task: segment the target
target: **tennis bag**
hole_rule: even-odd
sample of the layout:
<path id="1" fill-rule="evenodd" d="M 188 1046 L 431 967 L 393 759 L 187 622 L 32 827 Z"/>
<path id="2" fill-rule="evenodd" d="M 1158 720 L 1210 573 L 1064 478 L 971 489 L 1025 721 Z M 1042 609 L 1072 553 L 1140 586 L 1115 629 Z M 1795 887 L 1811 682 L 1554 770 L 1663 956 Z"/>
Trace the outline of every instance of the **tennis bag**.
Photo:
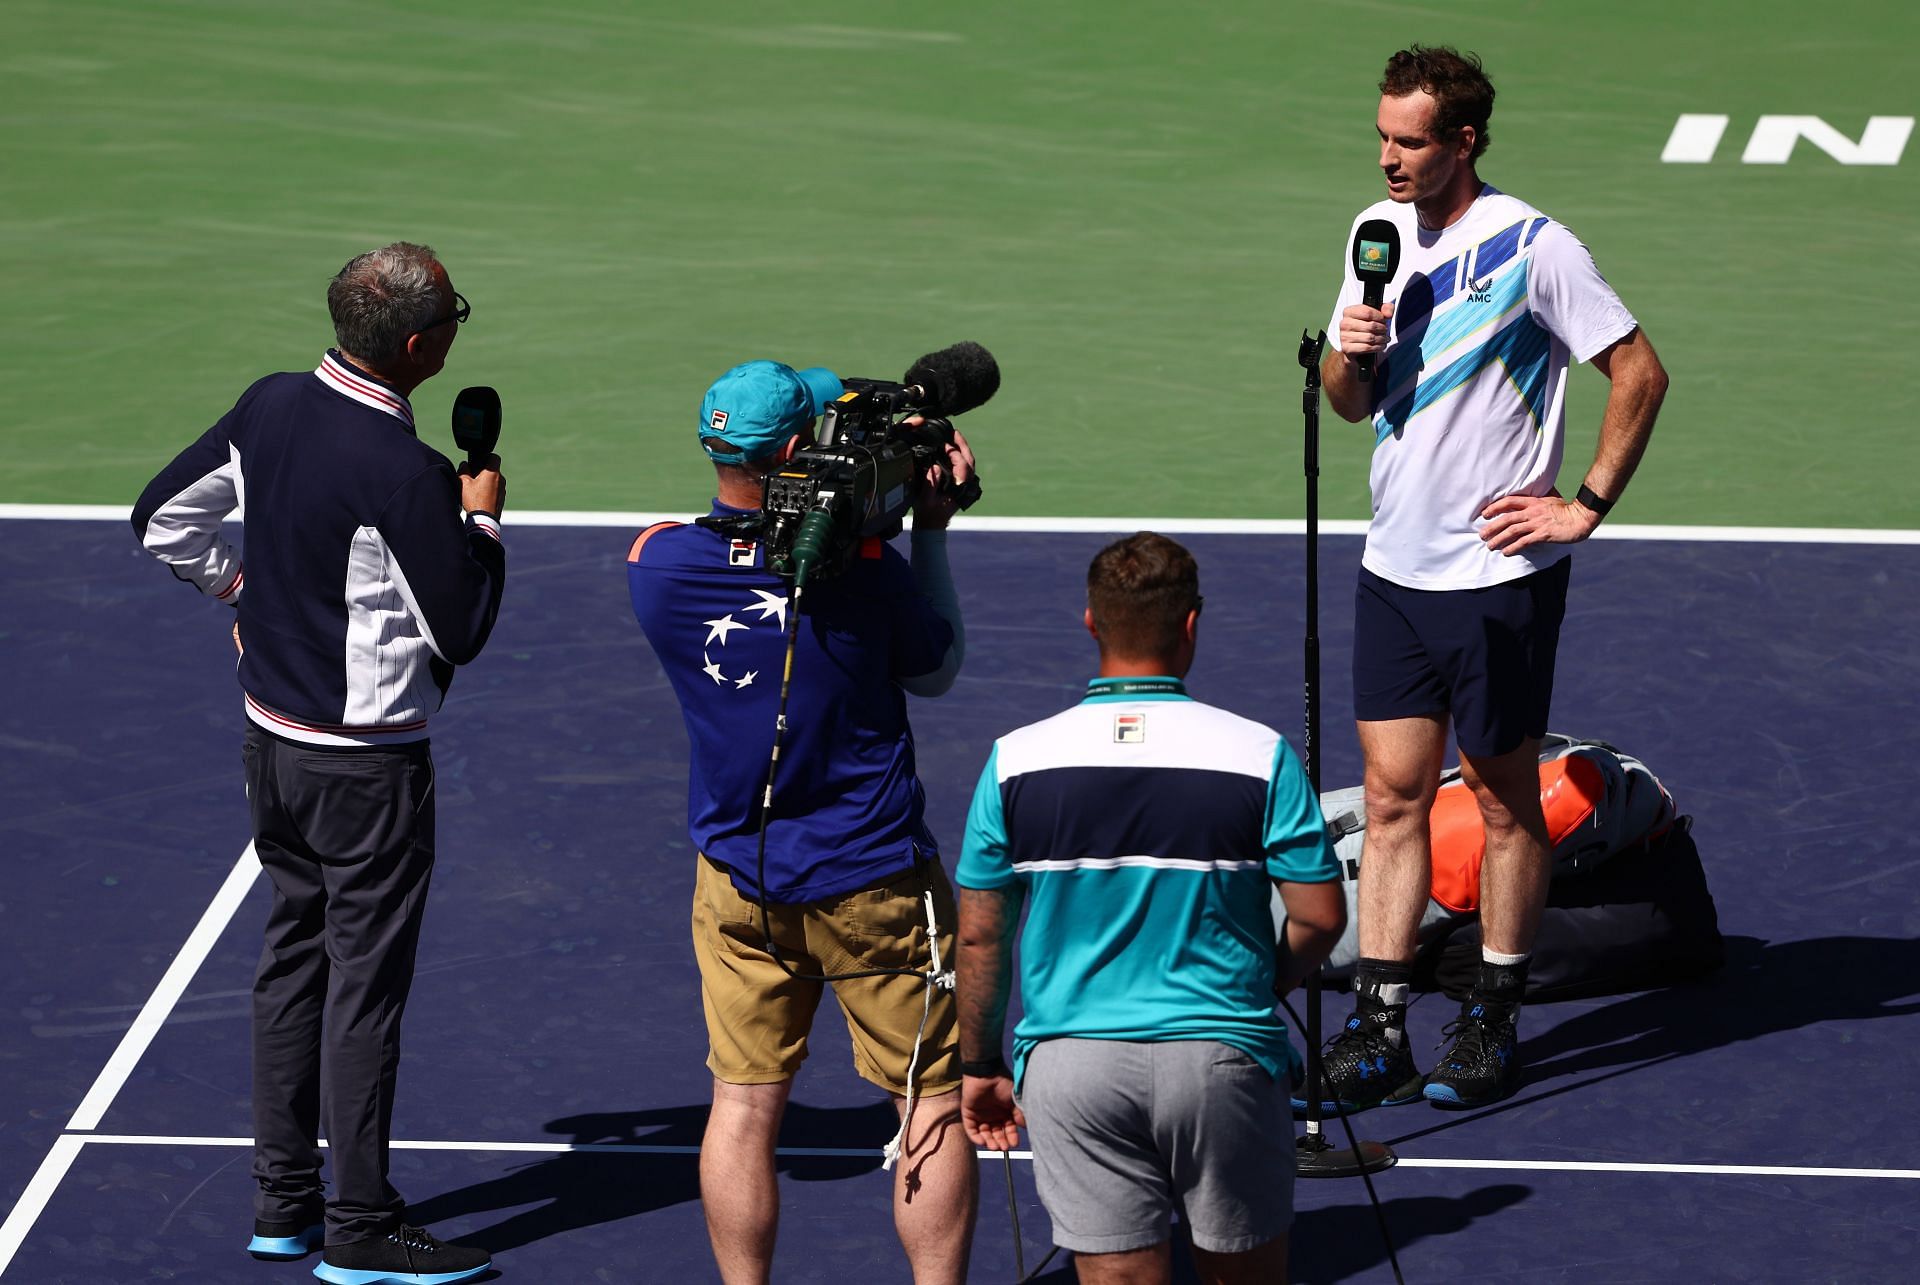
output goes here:
<path id="1" fill-rule="evenodd" d="M 1540 749 L 1542 805 L 1553 849 L 1549 904 L 1536 939 L 1528 986 L 1529 998 L 1563 998 L 1672 984 L 1718 969 L 1723 953 L 1715 910 L 1691 834 L 1690 818 L 1678 817 L 1671 796 L 1645 763 L 1602 742 L 1549 733 Z M 1456 769 L 1444 776 L 1431 813 L 1433 870 L 1429 902 L 1421 920 L 1414 987 L 1464 996 L 1477 974 L 1480 945 L 1478 917 L 1483 836 L 1477 803 Z M 1365 827 L 1363 786 L 1320 797 L 1340 865 L 1349 921 L 1324 975 L 1336 985 L 1350 980 L 1357 955 L 1357 885 Z"/>
<path id="2" fill-rule="evenodd" d="M 1552 882 L 1530 965 L 1526 994 L 1535 1003 L 1659 988 L 1697 980 L 1718 971 L 1724 962 L 1724 945 L 1714 904 L 1691 832 L 1691 817 L 1681 816 L 1665 832 L 1633 845 L 1592 868 Z M 1423 950 L 1416 964 L 1416 985 L 1463 1000 L 1477 981 L 1482 951 L 1478 917 L 1460 923 L 1436 945 Z"/>

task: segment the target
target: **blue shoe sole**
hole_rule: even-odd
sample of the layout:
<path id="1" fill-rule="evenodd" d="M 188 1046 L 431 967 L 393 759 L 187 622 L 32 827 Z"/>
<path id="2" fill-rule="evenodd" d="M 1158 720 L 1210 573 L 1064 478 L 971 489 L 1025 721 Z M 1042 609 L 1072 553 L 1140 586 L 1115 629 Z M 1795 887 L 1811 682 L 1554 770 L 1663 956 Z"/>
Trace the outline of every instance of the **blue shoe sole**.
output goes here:
<path id="1" fill-rule="evenodd" d="M 1463 1110 L 1491 1106 L 1512 1096 L 1515 1090 L 1511 1088 L 1480 1101 L 1466 1101 L 1455 1088 L 1446 1084 L 1428 1084 L 1423 1091 L 1426 1100 L 1441 1108 Z"/>
<path id="2" fill-rule="evenodd" d="M 267 1237 L 255 1234 L 247 1247 L 247 1252 L 255 1258 L 265 1261 L 290 1261 L 302 1258 L 321 1247 L 324 1239 L 323 1224 L 316 1223 L 292 1237 Z"/>
<path id="3" fill-rule="evenodd" d="M 423 1273 L 391 1272 L 340 1268 L 323 1262 L 314 1269 L 313 1276 L 332 1285 L 452 1285 L 456 1282 L 468 1280 L 491 1269 L 491 1261 L 466 1270 L 442 1273 Z"/>
<path id="4" fill-rule="evenodd" d="M 1349 1115 L 1378 1107 L 1393 1107 L 1423 1101 L 1421 1093 L 1415 1092 L 1409 1096 L 1400 1098 L 1390 1097 L 1384 1098 L 1377 1103 L 1362 1106 L 1343 1101 L 1337 1104 L 1332 1100 L 1324 1100 L 1321 1106 L 1322 1118 L 1334 1118 L 1342 1111 Z M 1308 1110 L 1308 1103 L 1302 1098 L 1295 1096 L 1290 1099 L 1293 1112 L 1302 1115 Z"/>

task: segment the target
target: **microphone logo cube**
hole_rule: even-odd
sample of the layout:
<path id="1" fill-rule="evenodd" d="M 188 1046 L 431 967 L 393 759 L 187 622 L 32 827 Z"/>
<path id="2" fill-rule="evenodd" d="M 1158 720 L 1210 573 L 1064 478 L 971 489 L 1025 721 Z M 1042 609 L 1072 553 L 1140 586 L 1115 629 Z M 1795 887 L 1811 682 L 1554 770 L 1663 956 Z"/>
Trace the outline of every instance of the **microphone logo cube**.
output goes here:
<path id="1" fill-rule="evenodd" d="M 1356 266 L 1360 271 L 1387 274 L 1391 260 L 1390 249 L 1386 244 L 1376 241 L 1362 240 L 1360 244 L 1360 252 L 1356 259 Z"/>

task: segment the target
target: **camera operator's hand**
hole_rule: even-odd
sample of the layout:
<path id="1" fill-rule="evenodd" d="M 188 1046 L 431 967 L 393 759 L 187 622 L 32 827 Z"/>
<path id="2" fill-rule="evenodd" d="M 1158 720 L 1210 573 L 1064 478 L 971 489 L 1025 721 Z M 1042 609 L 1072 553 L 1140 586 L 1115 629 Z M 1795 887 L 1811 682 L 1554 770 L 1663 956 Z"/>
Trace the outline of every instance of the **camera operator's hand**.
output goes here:
<path id="1" fill-rule="evenodd" d="M 946 448 L 946 462 L 929 468 L 913 504 L 914 526 L 916 530 L 944 530 L 960 507 L 955 489 L 974 477 L 976 469 L 973 453 L 963 434 L 957 428 Z M 918 417 L 913 417 L 908 423 L 918 423 Z"/>
<path id="2" fill-rule="evenodd" d="M 497 519 L 502 516 L 506 490 L 505 478 L 500 471 L 500 458 L 496 455 L 488 455 L 476 471 L 464 460 L 459 467 L 459 475 L 462 507 L 468 513 L 484 512 Z"/>

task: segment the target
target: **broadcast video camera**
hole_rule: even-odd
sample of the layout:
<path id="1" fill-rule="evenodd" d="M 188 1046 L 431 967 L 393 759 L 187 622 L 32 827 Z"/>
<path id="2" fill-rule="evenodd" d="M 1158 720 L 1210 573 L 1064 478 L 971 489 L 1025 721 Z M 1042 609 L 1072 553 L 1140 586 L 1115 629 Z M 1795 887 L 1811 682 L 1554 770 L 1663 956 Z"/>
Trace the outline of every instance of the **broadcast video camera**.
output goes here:
<path id="1" fill-rule="evenodd" d="M 985 403 L 999 388 L 999 370 L 993 356 L 977 343 L 963 342 L 925 356 L 913 364 L 899 383 L 859 378 L 842 379 L 844 393 L 826 406 L 817 442 L 802 449 L 766 479 L 761 516 L 767 568 L 799 585 L 842 572 L 864 539 L 896 536 L 932 465 L 946 463 L 945 449 L 953 437 L 952 417 Z M 968 509 L 982 493 L 976 477 L 955 488 L 950 478 L 943 485 Z"/>

